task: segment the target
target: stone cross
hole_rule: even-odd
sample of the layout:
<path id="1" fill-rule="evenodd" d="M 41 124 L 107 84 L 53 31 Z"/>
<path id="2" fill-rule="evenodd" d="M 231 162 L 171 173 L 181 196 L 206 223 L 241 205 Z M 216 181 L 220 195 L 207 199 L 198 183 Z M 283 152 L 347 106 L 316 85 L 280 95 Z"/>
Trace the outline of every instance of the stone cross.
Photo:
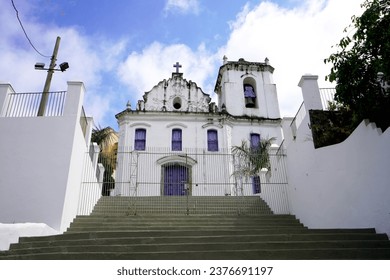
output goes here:
<path id="1" fill-rule="evenodd" d="M 180 62 L 175 62 L 177 63 L 172 66 L 176 68 L 176 73 L 179 73 L 179 68 L 180 68 L 183 66 L 178 63 Z"/>

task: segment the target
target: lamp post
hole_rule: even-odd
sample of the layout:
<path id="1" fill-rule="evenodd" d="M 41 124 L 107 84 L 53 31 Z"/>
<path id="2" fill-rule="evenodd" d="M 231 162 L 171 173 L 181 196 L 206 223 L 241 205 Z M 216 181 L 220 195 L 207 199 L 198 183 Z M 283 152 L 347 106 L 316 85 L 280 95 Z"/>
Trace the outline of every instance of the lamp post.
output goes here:
<path id="1" fill-rule="evenodd" d="M 49 95 L 50 87 L 51 82 L 54 71 L 60 71 L 64 72 L 65 70 L 69 68 L 69 64 L 66 62 L 60 64 L 60 69 L 55 69 L 56 64 L 55 63 L 57 59 L 57 55 L 61 38 L 57 36 L 56 42 L 51 59 L 51 62 L 49 68 L 44 68 L 45 63 L 36 63 L 35 65 L 35 69 L 40 70 L 48 70 L 48 73 L 46 79 L 40 104 L 38 112 L 38 116 L 44 116 Z"/>

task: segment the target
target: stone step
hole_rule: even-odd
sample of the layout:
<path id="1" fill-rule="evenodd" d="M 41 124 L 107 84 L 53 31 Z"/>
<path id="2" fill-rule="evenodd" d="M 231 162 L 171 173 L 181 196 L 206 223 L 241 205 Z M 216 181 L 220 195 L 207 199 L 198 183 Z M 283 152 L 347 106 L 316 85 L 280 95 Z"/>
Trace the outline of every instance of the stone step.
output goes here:
<path id="1" fill-rule="evenodd" d="M 352 230 L 335 230 L 331 231 L 313 230 L 302 228 L 287 229 L 285 228 L 272 228 L 274 229 L 252 230 L 223 230 L 217 231 L 213 230 L 193 231 L 174 230 L 166 231 L 107 231 L 85 232 L 66 232 L 65 234 L 59 235 L 36 237 L 21 237 L 19 244 L 12 244 L 11 247 L 26 243 L 44 242 L 48 242 L 80 240 L 116 239 L 130 238 L 134 238 L 134 240 L 151 239 L 165 238 L 169 240 L 175 239 L 180 240 L 191 238 L 215 237 L 220 238 L 239 238 L 244 240 L 279 241 L 307 241 L 330 240 L 388 240 L 387 235 L 383 234 L 366 233 L 364 230 L 360 231 Z"/>
<path id="2" fill-rule="evenodd" d="M 247 260 L 313 260 L 317 259 L 322 260 L 376 260 L 390 259 L 390 249 L 386 248 L 380 248 L 376 249 L 368 248 L 344 248 L 340 249 L 336 248 L 332 249 L 327 248 L 325 249 L 284 249 L 276 250 L 272 249 L 268 250 L 229 250 L 217 251 L 209 250 L 193 252 L 179 252 L 175 251 L 169 252 L 113 252 L 109 253 L 105 252 L 90 252 L 68 253 L 64 252 L 60 254 L 56 253 L 26 254 L 9 256 L 8 259 L 16 259 L 53 260 L 238 260 L 236 259 Z"/>
<path id="3" fill-rule="evenodd" d="M 382 248 L 390 248 L 389 242 L 379 241 L 347 241 L 343 242 L 335 241 L 329 241 L 309 242 L 305 241 L 297 242 L 232 242 L 182 243 L 178 244 L 174 243 L 166 244 L 167 243 L 141 244 L 134 244 L 128 245 L 122 244 L 112 244 L 110 239 L 105 243 L 93 244 L 89 245 L 83 244 L 79 245 L 57 246 L 27 248 L 14 249 L 11 254 L 16 255 L 26 254 L 59 253 L 102 252 L 110 253 L 151 252 L 195 252 L 208 250 L 217 251 L 224 251 L 228 248 L 230 250 L 267 250 L 272 249 L 276 250 L 295 249 L 332 249 L 353 248 L 357 249 L 364 248 L 369 248 L 373 249 Z"/>
<path id="4" fill-rule="evenodd" d="M 212 227 L 219 228 L 225 227 L 228 228 L 237 227 L 256 228 L 260 228 L 272 226 L 304 226 L 297 221 L 274 221 L 262 221 L 257 223 L 241 222 L 194 222 L 192 221 L 179 223 L 173 222 L 165 222 L 161 221 L 151 222 L 135 222 L 131 223 L 111 222 L 83 222 L 85 223 L 78 222 L 74 222 L 71 224 L 69 229 L 80 228 L 97 228 L 95 229 L 104 228 L 145 228 L 145 229 L 161 227 L 168 228 L 185 228 L 189 227 L 200 228 L 208 228 Z"/>
<path id="5" fill-rule="evenodd" d="M 136 237 L 143 236 L 149 237 L 158 236 L 194 236 L 227 235 L 265 235 L 280 234 L 278 233 L 285 234 L 290 232 L 293 233 L 302 233 L 307 229 L 303 227 L 299 228 L 281 227 L 270 227 L 263 229 L 252 229 L 244 228 L 240 229 L 234 228 L 224 228 L 220 229 L 214 228 L 201 228 L 195 229 L 191 228 L 185 229 L 145 229 L 133 230 L 133 229 L 126 231 L 125 230 L 119 231 L 115 229 L 103 229 L 99 230 L 72 232 L 74 231 L 67 231 L 64 235 L 75 233 L 91 233 L 100 236 L 106 233 L 116 236 L 132 236 Z"/>
<path id="6" fill-rule="evenodd" d="M 162 237 L 158 236 L 152 237 L 127 237 L 105 238 L 83 239 L 71 239 L 49 240 L 45 240 L 30 242 L 23 242 L 11 245 L 13 250 L 24 249 L 63 246 L 76 246 L 111 245 L 148 245 L 163 244 L 167 245 L 172 244 L 190 244 L 237 243 L 243 244 L 248 243 L 260 243 L 268 247 L 267 243 L 276 244 L 282 244 L 287 247 L 290 246 L 294 247 L 298 244 L 302 244 L 307 243 L 308 246 L 323 246 L 320 244 L 326 244 L 331 247 L 337 246 L 356 247 L 356 248 L 370 246 L 373 248 L 380 246 L 389 247 L 390 243 L 387 239 L 378 239 L 380 238 L 362 240 L 358 238 L 355 240 L 345 239 L 340 242 L 340 239 L 333 237 L 333 239 L 328 235 L 319 236 L 318 240 L 308 241 L 303 239 L 296 234 L 293 234 L 288 237 L 281 235 L 270 238 L 270 236 L 252 235 L 240 235 L 236 236 L 226 235 L 204 236 L 188 236 L 184 237 L 180 236 L 174 236 Z"/>
<path id="7" fill-rule="evenodd" d="M 150 198 L 135 198 L 117 199 L 117 197 L 107 197 L 104 199 L 99 199 L 99 205 L 116 205 L 139 204 L 147 204 L 158 203 L 170 205 L 206 205 L 214 203 L 221 203 L 233 205 L 235 204 L 239 205 L 246 204 L 262 206 L 268 206 L 263 200 L 259 198 L 249 199 L 239 199 L 241 198 L 233 199 L 228 199 L 224 197 L 207 199 L 203 198 L 196 198 L 192 197 L 187 200 L 185 197 L 181 198 L 174 198 L 159 197 L 154 199 Z"/>
<path id="8" fill-rule="evenodd" d="M 116 232 L 117 231 L 158 231 L 169 230 L 172 228 L 169 226 L 147 226 L 149 227 L 141 226 L 125 226 L 111 227 L 107 226 L 93 227 L 80 226 L 78 227 L 73 227 L 69 228 L 67 232 L 85 232 L 108 231 L 113 231 L 114 228 Z M 199 231 L 197 230 L 204 231 L 211 230 L 215 231 L 230 230 L 236 230 L 237 226 L 176 226 L 174 230 L 193 231 Z M 270 225 L 261 227 L 253 226 L 244 226 L 240 227 L 240 231 L 248 231 L 260 229 L 275 229 L 276 225 Z M 282 228 L 291 229 L 291 225 L 278 225 L 277 228 Z"/>
<path id="9" fill-rule="evenodd" d="M 297 220 L 294 215 L 278 215 L 274 214 L 272 215 L 263 215 L 251 216 L 242 215 L 238 216 L 214 215 L 184 215 L 180 216 L 174 215 L 175 216 L 169 215 L 164 217 L 164 221 L 170 221 L 172 220 L 177 221 L 181 220 L 186 221 L 213 221 L 246 221 L 255 222 L 263 220 Z M 90 220 L 99 221 L 123 221 L 127 222 L 138 221 L 154 221 L 157 219 L 161 219 L 161 215 L 151 215 L 141 216 L 143 215 L 125 216 L 121 217 L 115 216 L 110 216 L 77 216 L 74 221 L 86 221 Z"/>
<path id="10" fill-rule="evenodd" d="M 93 210 L 97 210 L 104 209 L 104 210 L 111 209 L 115 210 L 117 209 L 140 208 L 160 209 L 161 208 L 166 209 L 164 208 L 177 209 L 187 209 L 187 205 L 184 204 L 182 205 L 177 204 L 173 205 L 162 204 L 157 204 L 149 205 L 145 204 L 131 205 L 100 205 Z M 232 209 L 236 210 L 237 209 L 252 209 L 265 210 L 270 211 L 270 209 L 266 207 L 264 207 L 257 205 L 244 204 L 242 205 L 232 204 L 230 205 L 228 204 L 221 206 L 214 204 L 207 204 L 203 205 L 188 205 L 188 209 L 196 210 L 197 209 Z"/>
<path id="11" fill-rule="evenodd" d="M 167 210 L 163 211 L 151 210 L 131 210 L 127 211 L 106 211 L 94 212 L 90 214 L 93 216 L 123 216 L 146 215 L 161 215 L 159 216 L 172 215 L 183 216 L 187 215 L 186 210 L 170 210 L 172 211 Z M 271 212 L 257 211 L 258 212 L 252 211 L 240 211 L 242 212 L 236 211 L 215 211 L 206 210 L 202 211 L 190 212 L 189 215 L 198 215 L 203 213 L 207 215 L 220 215 L 222 214 L 232 216 L 236 216 L 241 214 L 248 215 L 261 215 L 272 214 Z"/>
<path id="12" fill-rule="evenodd" d="M 121 203 L 112 202 L 108 203 L 102 203 L 97 206 L 96 209 L 103 208 L 111 207 L 115 208 L 136 207 L 187 207 L 191 208 L 200 207 L 211 207 L 226 208 L 230 208 L 245 207 L 250 208 L 250 207 L 269 210 L 268 206 L 259 204 L 255 202 L 251 203 L 245 202 L 237 203 L 239 202 L 224 202 L 194 203 L 178 203 L 174 202 L 170 203 L 164 202 L 156 202 L 130 203 Z M 219 205 L 220 203 L 224 203 L 223 205 Z"/>
<path id="13" fill-rule="evenodd" d="M 160 200 L 171 201 L 176 201 L 187 200 L 187 196 L 104 196 L 99 199 L 101 201 L 110 201 L 114 200 L 119 201 L 131 201 L 135 200 L 139 201 L 143 201 L 147 200 L 152 201 Z M 207 200 L 216 201 L 265 201 L 259 196 L 188 196 L 188 200 L 199 201 L 209 201 Z"/>
<path id="14" fill-rule="evenodd" d="M 10 250 L 0 255 L 0 259 L 144 259 L 175 259 L 295 259 L 390 259 L 390 243 L 386 234 L 376 234 L 375 229 L 308 229 L 293 215 L 275 215 L 261 198 L 257 197 L 173 197 L 101 197 L 90 216 L 77 216 L 64 234 L 51 236 L 35 237 L 21 237 L 18 244 L 12 244 Z M 187 212 L 187 203 L 191 206 Z"/>
<path id="15" fill-rule="evenodd" d="M 273 213 L 265 202 L 258 196 L 240 197 L 224 196 L 220 197 L 214 196 L 206 196 L 198 197 L 194 196 L 184 197 L 160 196 L 154 197 L 102 197 L 98 202 L 91 214 L 92 216 L 99 215 L 134 215 L 138 214 L 149 215 L 162 215 L 171 214 L 184 215 L 188 214 L 193 215 L 205 214 L 210 215 L 216 215 L 220 214 L 229 215 L 247 214 L 252 215 L 268 215 Z"/>
<path id="16" fill-rule="evenodd" d="M 98 202 L 97 207 L 105 206 L 114 207 L 118 207 L 132 205 L 138 205 L 153 206 L 157 205 L 174 206 L 188 206 L 186 205 L 195 206 L 199 206 L 218 205 L 219 207 L 230 206 L 255 206 L 269 209 L 268 205 L 258 196 L 244 197 L 191 197 L 183 197 L 163 196 L 159 197 L 102 197 Z"/>
<path id="17" fill-rule="evenodd" d="M 241 205 L 234 203 L 222 205 L 218 205 L 218 203 L 202 204 L 195 205 L 179 204 L 155 203 L 148 205 L 148 202 L 143 204 L 120 204 L 108 205 L 102 204 L 94 208 L 94 210 L 105 209 L 105 210 L 109 208 L 116 209 L 140 208 L 146 208 L 150 207 L 152 209 L 157 208 L 176 208 L 183 209 L 181 208 L 190 209 L 202 209 L 206 208 L 211 209 L 260 209 L 270 211 L 269 207 L 265 207 L 260 205 L 252 205 L 248 203 L 244 203 Z"/>

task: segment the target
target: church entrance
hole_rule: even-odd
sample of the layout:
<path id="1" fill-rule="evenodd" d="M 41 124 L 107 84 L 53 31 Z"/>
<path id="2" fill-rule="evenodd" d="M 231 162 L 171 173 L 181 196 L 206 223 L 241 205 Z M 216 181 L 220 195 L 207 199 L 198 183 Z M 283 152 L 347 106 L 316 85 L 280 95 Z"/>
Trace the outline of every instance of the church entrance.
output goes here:
<path id="1" fill-rule="evenodd" d="M 188 167 L 178 164 L 170 164 L 165 166 L 164 167 L 164 187 L 163 194 L 166 196 L 183 196 L 187 194 L 186 186 L 188 186 L 188 179 L 189 171 Z"/>

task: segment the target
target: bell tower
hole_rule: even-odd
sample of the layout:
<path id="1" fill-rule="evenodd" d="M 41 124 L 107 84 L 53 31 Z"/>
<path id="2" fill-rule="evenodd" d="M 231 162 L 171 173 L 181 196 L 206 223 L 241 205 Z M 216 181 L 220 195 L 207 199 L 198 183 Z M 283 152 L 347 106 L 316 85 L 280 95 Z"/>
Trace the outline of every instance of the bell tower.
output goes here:
<path id="1" fill-rule="evenodd" d="M 224 56 L 224 64 L 220 67 L 214 92 L 218 95 L 218 107 L 230 114 L 234 116 L 243 116 L 256 117 L 270 119 L 280 119 L 280 113 L 275 83 L 273 83 L 273 74 L 274 68 L 269 65 L 269 60 L 266 58 L 264 62 L 248 62 L 241 58 L 237 61 L 229 61 Z"/>

